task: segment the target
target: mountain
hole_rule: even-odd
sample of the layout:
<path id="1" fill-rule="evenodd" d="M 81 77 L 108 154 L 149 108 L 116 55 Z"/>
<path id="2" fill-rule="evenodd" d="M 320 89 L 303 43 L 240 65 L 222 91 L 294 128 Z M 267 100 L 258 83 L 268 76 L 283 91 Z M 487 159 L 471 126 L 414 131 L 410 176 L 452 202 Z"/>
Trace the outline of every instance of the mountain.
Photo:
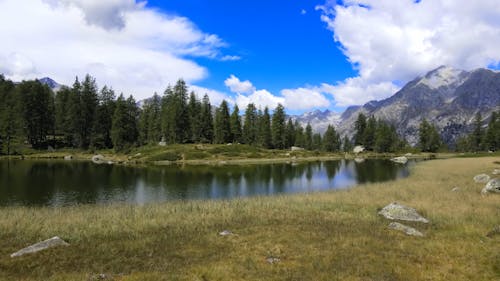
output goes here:
<path id="1" fill-rule="evenodd" d="M 446 66 L 442 66 L 409 82 L 399 91 L 387 99 L 379 101 L 372 101 L 362 106 L 349 107 L 340 117 L 337 128 L 340 133 L 352 136 L 355 121 L 360 113 L 384 120 L 396 126 L 398 133 L 406 138 L 409 143 L 415 145 L 418 141 L 418 129 L 420 122 L 424 118 L 436 126 L 440 132 L 445 142 L 453 145 L 458 137 L 469 132 L 476 113 L 481 112 L 484 123 L 492 112 L 500 110 L 500 73 L 486 69 L 478 69 L 471 71 L 465 71 Z"/>
<path id="2" fill-rule="evenodd" d="M 340 119 L 341 115 L 339 113 L 328 110 L 323 111 L 319 110 L 314 111 L 305 113 L 301 115 L 290 116 L 295 123 L 296 119 L 301 125 L 305 127 L 309 122 L 313 128 L 314 132 L 324 133 L 329 125 L 338 126 Z"/>
<path id="3" fill-rule="evenodd" d="M 63 85 L 62 85 L 58 83 L 52 79 L 48 77 L 43 77 L 45 78 L 38 79 L 39 82 L 46 85 L 52 89 L 55 92 L 59 91 Z"/>

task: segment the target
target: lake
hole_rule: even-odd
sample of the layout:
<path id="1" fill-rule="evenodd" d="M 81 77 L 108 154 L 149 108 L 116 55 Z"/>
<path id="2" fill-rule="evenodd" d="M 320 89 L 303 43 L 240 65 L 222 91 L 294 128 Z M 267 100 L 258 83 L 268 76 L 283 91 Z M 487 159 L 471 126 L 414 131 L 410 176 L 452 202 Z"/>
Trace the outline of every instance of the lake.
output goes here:
<path id="1" fill-rule="evenodd" d="M 136 167 L 113 165 L 99 165 L 85 161 L 39 160 L 0 160 L 0 205 L 5 206 L 19 205 L 24 206 L 60 206 L 80 204 L 104 204 L 120 202 L 136 204 L 174 200 L 205 199 L 223 199 L 264 195 L 317 191 L 348 188 L 362 183 L 387 181 L 408 176 L 408 168 L 413 162 L 403 165 L 380 159 L 378 160 L 366 160 L 360 163 L 353 160 L 339 160 L 335 161 L 237 166 L 228 165 L 222 166 L 158 166 Z"/>

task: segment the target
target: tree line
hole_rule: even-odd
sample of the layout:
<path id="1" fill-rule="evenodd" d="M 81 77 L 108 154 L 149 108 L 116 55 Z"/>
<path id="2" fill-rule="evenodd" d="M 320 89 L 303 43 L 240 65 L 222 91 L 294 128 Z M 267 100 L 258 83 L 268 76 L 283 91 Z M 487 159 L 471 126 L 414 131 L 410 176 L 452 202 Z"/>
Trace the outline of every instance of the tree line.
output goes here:
<path id="1" fill-rule="evenodd" d="M 178 80 L 173 87 L 168 86 L 162 96 L 155 93 L 152 98 L 145 100 L 140 107 L 132 96 L 126 97 L 121 93 L 117 98 L 114 90 L 106 86 L 98 90 L 95 79 L 88 74 L 81 82 L 77 77 L 71 87 L 62 87 L 56 94 L 47 86 L 36 80 L 15 83 L 0 76 L 0 147 L 0 154 L 17 154 L 16 147 L 27 144 L 36 149 L 57 148 L 66 147 L 84 149 L 113 149 L 117 151 L 123 151 L 135 146 L 163 143 L 167 144 L 190 143 L 240 143 L 270 149 L 287 149 L 293 146 L 301 147 L 306 149 L 331 152 L 351 151 L 354 145 L 363 145 L 366 150 L 378 152 L 396 152 L 402 150 L 409 145 L 398 134 L 394 126 L 372 116 L 359 115 L 355 123 L 353 140 L 340 135 L 331 124 L 323 135 L 314 133 L 310 124 L 303 127 L 298 121 L 286 116 L 285 109 L 280 103 L 271 113 L 268 107 L 262 109 L 250 102 L 242 113 L 236 104 L 231 110 L 226 100 L 216 107 L 212 105 L 207 94 L 200 99 L 194 92 L 190 92 L 184 80 Z M 497 150 L 499 145 L 500 113 L 494 113 L 486 131 L 481 126 L 481 116 L 476 118 L 474 133 L 459 141 L 458 148 L 465 150 Z M 419 146 L 421 150 L 433 152 L 442 147 L 442 142 L 436 128 L 423 119 L 419 129 Z"/>

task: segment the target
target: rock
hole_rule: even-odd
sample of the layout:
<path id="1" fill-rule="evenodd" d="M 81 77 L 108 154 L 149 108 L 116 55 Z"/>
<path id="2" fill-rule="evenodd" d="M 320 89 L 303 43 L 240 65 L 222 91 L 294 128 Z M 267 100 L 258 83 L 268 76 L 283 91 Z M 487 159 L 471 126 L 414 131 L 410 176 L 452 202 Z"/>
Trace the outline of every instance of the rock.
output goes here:
<path id="1" fill-rule="evenodd" d="M 267 257 L 266 260 L 269 264 L 274 264 L 280 262 L 280 258 L 276 257 Z"/>
<path id="2" fill-rule="evenodd" d="M 103 155 L 96 155 L 92 156 L 92 162 L 96 164 L 100 164 L 105 163 L 105 159 Z"/>
<path id="3" fill-rule="evenodd" d="M 49 145 L 47 149 L 49 152 L 53 152 L 56 150 L 51 146 Z"/>
<path id="4" fill-rule="evenodd" d="M 362 152 L 366 149 L 362 146 L 355 146 L 353 149 L 353 153 L 357 154 Z"/>
<path id="5" fill-rule="evenodd" d="M 382 209 L 379 213 L 381 215 L 388 219 L 395 220 L 411 221 L 427 223 L 430 221 L 423 217 L 413 208 L 398 204 L 397 202 L 393 202 Z"/>
<path id="6" fill-rule="evenodd" d="M 68 160 L 73 160 L 73 156 L 71 155 L 66 155 L 65 157 L 64 155 L 64 160 L 70 161 Z"/>
<path id="7" fill-rule="evenodd" d="M 304 148 L 295 146 L 292 146 L 291 149 L 291 151 L 301 151 L 306 150 Z"/>
<path id="8" fill-rule="evenodd" d="M 139 157 L 143 154 L 141 153 L 137 153 L 133 156 L 135 157 Z"/>
<path id="9" fill-rule="evenodd" d="M 452 192 L 456 192 L 460 190 L 460 188 L 459 187 L 455 187 L 451 189 Z"/>
<path id="10" fill-rule="evenodd" d="M 357 163 L 361 163 L 365 162 L 365 159 L 364 158 L 360 158 L 358 157 L 353 160 Z"/>
<path id="11" fill-rule="evenodd" d="M 500 173 L 500 169 L 494 169 L 492 172 L 493 175 L 499 175 Z"/>
<path id="12" fill-rule="evenodd" d="M 403 156 L 410 157 L 414 154 L 410 153 L 407 153 Z"/>
<path id="13" fill-rule="evenodd" d="M 496 225 L 498 226 L 495 226 L 492 230 L 488 232 L 486 236 L 490 238 L 494 237 L 492 236 L 500 235 L 500 225 Z"/>
<path id="14" fill-rule="evenodd" d="M 412 236 L 416 236 L 423 237 L 424 235 L 419 231 L 414 228 L 407 226 L 397 222 L 391 222 L 388 227 L 391 229 L 397 230 L 403 232 L 408 235 Z"/>
<path id="15" fill-rule="evenodd" d="M 481 192 L 483 194 L 485 194 L 489 192 L 492 193 L 500 193 L 500 179 L 491 179 L 486 185 Z"/>
<path id="16" fill-rule="evenodd" d="M 107 161 L 108 166 L 109 165 L 113 165 L 115 163 L 112 161 Z"/>
<path id="17" fill-rule="evenodd" d="M 234 234 L 230 231 L 228 230 L 224 230 L 218 234 L 221 236 L 226 236 Z"/>
<path id="18" fill-rule="evenodd" d="M 474 179 L 473 177 L 474 182 L 479 183 L 486 183 L 490 180 L 490 176 L 486 174 L 479 174 L 475 176 L 474 175 Z"/>
<path id="19" fill-rule="evenodd" d="M 10 255 L 11 258 L 22 256 L 22 255 L 27 254 L 33 253 L 47 249 L 58 246 L 69 246 L 69 244 L 57 236 L 51 238 L 41 242 L 32 245 L 22 249 Z"/>
<path id="20" fill-rule="evenodd" d="M 161 141 L 157 144 L 160 146 L 165 146 L 168 144 L 164 141 Z"/>
<path id="21" fill-rule="evenodd" d="M 228 146 L 232 146 L 234 144 L 230 143 L 225 144 Z"/>
<path id="22" fill-rule="evenodd" d="M 390 159 L 390 160 L 396 163 L 405 164 L 407 163 L 408 159 L 407 157 L 403 156 L 399 157 L 397 157 Z"/>

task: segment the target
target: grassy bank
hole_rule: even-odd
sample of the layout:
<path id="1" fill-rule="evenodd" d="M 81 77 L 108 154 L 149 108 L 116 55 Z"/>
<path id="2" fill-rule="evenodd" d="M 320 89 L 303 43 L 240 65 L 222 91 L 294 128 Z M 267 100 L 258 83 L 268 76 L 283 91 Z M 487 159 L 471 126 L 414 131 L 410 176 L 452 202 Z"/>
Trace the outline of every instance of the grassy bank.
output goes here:
<path id="1" fill-rule="evenodd" d="M 449 159 L 423 162 L 414 167 L 410 177 L 393 182 L 363 185 L 349 190 L 225 201 L 195 201 L 136 206 L 119 205 L 105 206 L 81 206 L 61 208 L 40 208 L 8 207 L 0 208 L 0 280 L 99 280 L 96 274 L 103 274 L 116 280 L 455 280 L 500 280 L 500 235 L 485 236 L 496 225 L 500 225 L 500 195 L 480 196 L 482 185 L 473 183 L 472 177 L 479 173 L 489 173 L 500 166 L 495 157 Z M 425 238 L 413 238 L 387 228 L 388 221 L 377 215 L 377 210 L 393 201 L 414 207 L 431 221 L 429 225 L 411 224 L 425 233 Z M 22 247 L 56 235 L 61 237 L 72 245 L 11 259 L 10 254 Z M 226 228 L 236 234 L 223 237 L 217 233 Z M 279 258 L 279 262 L 270 265 L 266 260 L 269 256 Z M 456 185 L 460 191 L 450 191 Z"/>

